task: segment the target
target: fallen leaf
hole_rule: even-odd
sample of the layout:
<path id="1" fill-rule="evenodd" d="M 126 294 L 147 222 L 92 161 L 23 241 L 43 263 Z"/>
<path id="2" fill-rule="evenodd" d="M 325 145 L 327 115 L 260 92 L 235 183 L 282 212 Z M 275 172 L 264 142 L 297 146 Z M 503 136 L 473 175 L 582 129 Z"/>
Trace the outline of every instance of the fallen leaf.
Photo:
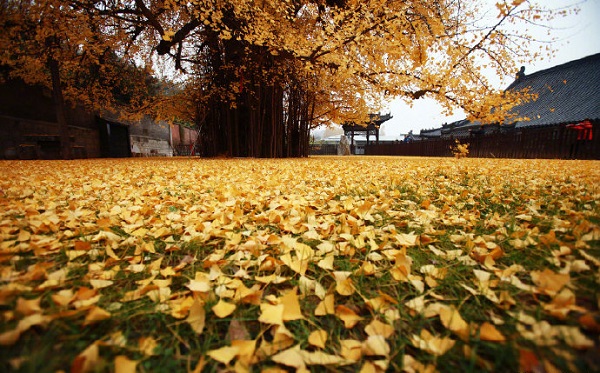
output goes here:
<path id="1" fill-rule="evenodd" d="M 542 271 L 532 271 L 531 276 L 532 280 L 537 287 L 539 291 L 543 292 L 550 295 L 554 295 L 562 289 L 566 285 L 570 282 L 570 277 L 568 274 L 564 274 L 556 273 L 551 270 L 547 268 Z"/>
<path id="2" fill-rule="evenodd" d="M 315 315 L 318 316 L 324 316 L 328 314 L 334 314 L 335 312 L 335 298 L 334 294 L 329 294 L 324 297 L 324 298 L 317 306 L 315 309 Z"/>
<path id="3" fill-rule="evenodd" d="M 385 338 L 389 338 L 395 331 L 394 327 L 386 323 L 384 323 L 378 320 L 374 320 L 365 327 L 365 331 L 368 336 L 380 335 Z"/>
<path id="4" fill-rule="evenodd" d="M 23 315 L 28 316 L 37 313 L 41 313 L 41 309 L 40 305 L 41 297 L 36 298 L 28 300 L 21 297 L 17 299 L 17 304 L 15 310 Z"/>
<path id="5" fill-rule="evenodd" d="M 397 234 L 395 237 L 398 245 L 403 246 L 414 246 L 418 243 L 419 236 L 411 232 L 407 234 L 403 233 Z"/>
<path id="6" fill-rule="evenodd" d="M 588 349 L 594 347 L 595 345 L 594 341 L 581 332 L 581 331 L 578 327 L 574 326 L 559 325 L 555 327 L 558 333 L 563 340 L 570 346 L 576 349 Z"/>
<path id="7" fill-rule="evenodd" d="M 347 364 L 348 363 L 345 359 L 341 357 L 336 355 L 328 354 L 322 351 L 316 351 L 312 352 L 303 350 L 300 350 L 299 352 L 303 360 L 306 365 L 334 365 L 338 366 Z"/>
<path id="8" fill-rule="evenodd" d="M 74 244 L 74 249 L 78 251 L 89 251 L 91 248 L 91 243 L 86 241 L 75 241 Z"/>
<path id="9" fill-rule="evenodd" d="M 543 371 L 543 368 L 540 362 L 535 353 L 529 350 L 519 349 L 519 370 L 523 372 L 534 372 Z"/>
<path id="10" fill-rule="evenodd" d="M 212 311 L 217 317 L 222 318 L 226 317 L 232 314 L 235 310 L 236 309 L 236 305 L 232 303 L 227 302 L 222 299 L 220 299 L 218 303 L 212 307 Z"/>
<path id="11" fill-rule="evenodd" d="M 185 286 L 192 291 L 199 292 L 207 292 L 211 290 L 212 289 L 212 285 L 209 279 L 207 278 L 201 278 L 203 279 L 199 279 L 191 280 L 189 284 Z"/>
<path id="12" fill-rule="evenodd" d="M 283 325 L 283 320 L 284 304 L 278 304 L 274 305 L 266 303 L 261 303 L 260 305 L 261 313 L 258 320 L 264 323 L 278 325 Z"/>
<path id="13" fill-rule="evenodd" d="M 489 341 L 494 342 L 505 342 L 506 338 L 497 330 L 495 326 L 485 321 L 481 326 L 479 330 L 479 336 L 481 340 Z"/>
<path id="14" fill-rule="evenodd" d="M 271 357 L 271 360 L 277 363 L 287 366 L 295 368 L 301 371 L 306 369 L 306 365 L 300 349 L 299 344 L 293 347 L 283 351 Z"/>
<path id="15" fill-rule="evenodd" d="M 207 353 L 208 356 L 217 361 L 226 365 L 228 365 L 236 356 L 239 352 L 239 348 L 231 346 L 225 346 L 218 349 L 212 350 Z"/>
<path id="16" fill-rule="evenodd" d="M 110 280 L 95 279 L 91 279 L 89 282 L 92 287 L 92 288 L 97 289 L 105 288 L 110 286 L 115 282 Z"/>
<path id="17" fill-rule="evenodd" d="M 256 342 L 255 340 L 231 340 L 232 347 L 237 347 L 239 350 L 237 357 L 236 365 L 241 364 L 246 367 L 250 366 L 255 362 Z"/>
<path id="18" fill-rule="evenodd" d="M 129 360 L 129 358 L 123 355 L 120 355 L 116 357 L 114 362 L 115 366 L 115 373 L 135 373 L 136 371 L 137 366 L 138 362 L 134 360 Z"/>
<path id="19" fill-rule="evenodd" d="M 188 316 L 186 321 L 190 326 L 194 332 L 201 335 L 205 326 L 205 320 L 206 316 L 205 312 L 204 303 L 197 299 L 193 299 L 195 300 L 190 308 Z"/>
<path id="20" fill-rule="evenodd" d="M 446 337 L 438 337 L 433 335 L 428 331 L 426 329 L 422 329 L 420 335 L 414 335 L 410 338 L 412 343 L 415 347 L 425 351 L 435 356 L 439 356 L 443 355 L 451 349 L 454 345 L 456 341 L 450 338 Z"/>
<path id="21" fill-rule="evenodd" d="M 578 320 L 581 325 L 586 329 L 596 333 L 600 333 L 600 324 L 597 319 L 594 315 L 590 313 L 587 313 L 581 316 L 580 316 Z"/>
<path id="22" fill-rule="evenodd" d="M 17 342 L 21 335 L 32 327 L 37 325 L 44 326 L 52 319 L 48 316 L 37 313 L 25 317 L 19 321 L 15 329 L 6 331 L 0 334 L 0 345 L 11 345 Z"/>
<path id="23" fill-rule="evenodd" d="M 347 339 L 345 340 L 340 340 L 340 344 L 341 348 L 340 355 L 347 360 L 352 361 L 359 361 L 362 356 L 362 348 L 363 344 L 359 340 Z"/>
<path id="24" fill-rule="evenodd" d="M 145 355 L 148 356 L 152 356 L 157 354 L 156 350 L 159 346 L 159 345 L 156 340 L 152 337 L 140 337 L 138 341 L 138 347 L 141 352 Z"/>
<path id="25" fill-rule="evenodd" d="M 245 325 L 242 321 L 233 318 L 230 322 L 228 329 L 228 336 L 230 341 L 250 340 L 250 334 Z"/>
<path id="26" fill-rule="evenodd" d="M 382 335 L 370 335 L 367 339 L 363 344 L 363 351 L 364 355 L 369 356 L 389 356 L 391 350 L 389 345 L 386 341 L 386 338 Z"/>
<path id="27" fill-rule="evenodd" d="M 464 320 L 461 316 L 459 312 L 453 307 L 442 307 L 439 312 L 440 320 L 445 327 L 458 335 L 462 339 L 467 339 L 469 335 L 469 326 Z"/>
<path id="28" fill-rule="evenodd" d="M 285 321 L 304 319 L 304 317 L 302 314 L 300 304 L 298 298 L 297 292 L 297 288 L 292 289 L 294 290 L 289 291 L 279 299 L 281 303 L 284 307 L 282 315 L 282 319 Z"/>
<path id="29" fill-rule="evenodd" d="M 347 278 L 345 279 L 336 281 L 336 292 L 341 295 L 345 296 L 349 296 L 355 293 L 356 289 L 351 278 Z"/>
<path id="30" fill-rule="evenodd" d="M 358 315 L 351 309 L 343 305 L 338 305 L 335 309 L 335 315 L 343 321 L 346 329 L 351 329 L 360 321 L 364 319 Z"/>
<path id="31" fill-rule="evenodd" d="M 311 333 L 308 338 L 308 342 L 309 344 L 319 348 L 325 348 L 325 344 L 328 336 L 326 331 L 321 329 L 311 332 Z"/>
<path id="32" fill-rule="evenodd" d="M 93 370 L 97 363 L 99 359 L 99 348 L 97 343 L 93 343 L 79 354 L 76 357 L 73 361 L 71 367 L 71 373 L 83 373 L 88 372 Z"/>
<path id="33" fill-rule="evenodd" d="M 0 345 L 4 346 L 8 346 L 12 345 L 16 343 L 20 337 L 20 336 L 22 332 L 18 327 L 14 329 L 6 331 L 0 334 Z"/>
<path id="34" fill-rule="evenodd" d="M 99 307 L 95 306 L 93 306 L 88 312 L 85 319 L 83 323 L 83 325 L 88 325 L 107 319 L 111 317 L 111 313 Z"/>

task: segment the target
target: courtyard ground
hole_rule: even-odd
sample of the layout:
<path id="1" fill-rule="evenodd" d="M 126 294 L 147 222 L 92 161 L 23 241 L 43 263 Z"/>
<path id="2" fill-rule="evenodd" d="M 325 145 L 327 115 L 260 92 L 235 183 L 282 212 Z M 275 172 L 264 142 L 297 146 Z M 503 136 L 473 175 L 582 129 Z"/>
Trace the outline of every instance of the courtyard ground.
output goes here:
<path id="1" fill-rule="evenodd" d="M 600 161 L 361 157 L 313 157 L 305 159 L 211 159 L 161 158 L 60 161 L 0 161 L 0 370 L 37 372 L 136 371 L 340 371 L 472 372 L 477 371 L 586 372 L 600 369 Z"/>

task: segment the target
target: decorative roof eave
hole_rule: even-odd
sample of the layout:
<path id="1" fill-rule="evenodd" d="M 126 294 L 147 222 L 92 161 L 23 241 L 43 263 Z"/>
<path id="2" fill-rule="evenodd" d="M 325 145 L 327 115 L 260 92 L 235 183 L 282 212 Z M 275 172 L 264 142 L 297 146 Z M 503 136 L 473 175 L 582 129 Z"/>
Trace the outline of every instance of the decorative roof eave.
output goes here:
<path id="1" fill-rule="evenodd" d="M 378 130 L 383 123 L 391 119 L 392 115 L 389 113 L 384 115 L 378 114 L 369 114 L 370 121 L 367 125 L 363 125 L 352 123 L 353 124 L 347 123 L 342 125 L 345 132 L 351 132 L 349 131 L 359 132 L 374 131 Z"/>

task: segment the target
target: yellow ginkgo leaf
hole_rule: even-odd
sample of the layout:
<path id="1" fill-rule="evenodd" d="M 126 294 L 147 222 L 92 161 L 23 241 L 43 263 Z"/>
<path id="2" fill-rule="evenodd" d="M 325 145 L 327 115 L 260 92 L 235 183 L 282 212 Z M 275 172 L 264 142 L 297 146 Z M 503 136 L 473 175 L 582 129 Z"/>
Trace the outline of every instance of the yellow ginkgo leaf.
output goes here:
<path id="1" fill-rule="evenodd" d="M 18 236 L 17 241 L 22 242 L 30 240 L 31 236 L 31 233 L 23 229 L 21 229 Z"/>
<path id="2" fill-rule="evenodd" d="M 348 296 L 354 294 L 356 290 L 352 280 L 350 277 L 353 272 L 343 271 L 334 271 L 333 274 L 336 281 L 336 292 L 341 295 Z"/>
<path id="3" fill-rule="evenodd" d="M 137 364 L 138 362 L 134 360 L 129 360 L 129 358 L 125 356 L 121 355 L 120 355 L 115 358 L 115 373 L 135 373 L 136 371 Z"/>
<path id="4" fill-rule="evenodd" d="M 60 306 L 65 306 L 67 305 L 75 299 L 75 295 L 72 289 L 66 289 L 58 291 L 54 294 L 50 295 L 54 303 Z"/>
<path id="5" fill-rule="evenodd" d="M 308 338 L 308 343 L 316 347 L 323 348 L 325 348 L 325 344 L 328 336 L 326 331 L 321 329 L 311 332 L 311 333 Z"/>
<path id="6" fill-rule="evenodd" d="M 453 307 L 443 307 L 439 309 L 439 314 L 440 320 L 445 327 L 458 335 L 460 338 L 465 339 L 469 336 L 469 326 L 464 320 L 461 316 L 459 312 Z"/>
<path id="7" fill-rule="evenodd" d="M 317 263 L 317 266 L 325 270 L 332 270 L 334 269 L 333 265 L 334 261 L 334 255 L 332 254 L 328 254 L 322 259 Z"/>
<path id="8" fill-rule="evenodd" d="M 111 280 L 93 279 L 91 279 L 89 282 L 91 286 L 95 289 L 99 289 L 104 288 L 110 286 L 115 282 Z"/>
<path id="9" fill-rule="evenodd" d="M 254 356 L 256 348 L 256 340 L 232 340 L 231 343 L 232 347 L 236 347 L 240 350 L 237 355 L 237 361 L 248 366 L 253 363 Z"/>
<path id="10" fill-rule="evenodd" d="M 295 368 L 298 370 L 303 371 L 307 368 L 300 350 L 299 344 L 293 347 L 272 356 L 271 360 L 277 363 L 287 366 Z"/>
<path id="11" fill-rule="evenodd" d="M 202 278 L 200 279 L 189 280 L 191 281 L 185 286 L 192 291 L 197 292 L 207 292 L 211 290 L 212 286 L 211 281 L 207 278 Z"/>
<path id="12" fill-rule="evenodd" d="M 283 296 L 280 299 L 281 304 L 283 304 L 284 308 L 282 318 L 285 321 L 289 321 L 293 320 L 304 319 L 304 317 L 302 314 L 299 301 L 298 302 L 297 288 L 292 289 L 294 290 L 289 291 Z"/>
<path id="13" fill-rule="evenodd" d="M 205 325 L 205 321 L 206 317 L 204 305 L 202 302 L 197 299 L 195 299 L 189 311 L 188 317 L 187 317 L 186 321 L 197 334 L 201 334 L 203 331 Z M 214 313 L 214 306 L 213 311 Z"/>
<path id="14" fill-rule="evenodd" d="M 227 365 L 236 357 L 239 352 L 239 347 L 231 346 L 225 346 L 218 349 L 212 350 L 207 353 L 208 356 L 217 361 L 226 365 Z"/>
<path id="15" fill-rule="evenodd" d="M 378 320 L 374 320 L 365 327 L 365 331 L 368 336 L 380 335 L 385 338 L 389 338 L 395 331 L 394 327 L 386 323 L 384 323 Z"/>
<path id="16" fill-rule="evenodd" d="M 317 351 L 311 352 L 303 350 L 300 350 L 300 355 L 302 356 L 303 360 L 306 365 L 334 365 L 338 366 L 350 363 L 342 357 L 335 355 L 325 353 L 322 351 Z"/>
<path id="17" fill-rule="evenodd" d="M 556 273 L 551 270 L 547 268 L 542 271 L 532 271 L 531 276 L 533 283 L 538 287 L 539 291 L 546 293 L 550 295 L 554 295 L 562 289 L 566 285 L 570 282 L 570 278 L 569 274 Z"/>
<path id="18" fill-rule="evenodd" d="M 494 342 L 503 342 L 507 339 L 497 330 L 495 326 L 485 321 L 481 326 L 479 336 L 481 340 L 489 341 Z"/>
<path id="19" fill-rule="evenodd" d="M 334 294 L 329 294 L 324 297 L 324 298 L 317 306 L 315 310 L 315 315 L 318 316 L 324 316 L 328 314 L 334 314 L 335 312 L 335 298 Z"/>
<path id="20" fill-rule="evenodd" d="M 367 356 L 388 356 L 391 350 L 389 345 L 386 341 L 386 338 L 382 335 L 370 335 L 364 343 L 363 341 L 363 353 Z"/>
<path id="21" fill-rule="evenodd" d="M 98 363 L 99 357 L 99 348 L 98 343 L 94 342 L 84 350 L 76 356 L 71 366 L 71 372 L 80 373 L 92 371 L 92 368 Z"/>
<path id="22" fill-rule="evenodd" d="M 341 280 L 336 282 L 336 292 L 341 295 L 345 296 L 349 296 L 355 293 L 356 289 L 353 282 L 351 278 L 346 278 L 348 279 Z"/>
<path id="23" fill-rule="evenodd" d="M 349 329 L 353 327 L 360 321 L 364 319 L 358 315 L 351 309 L 343 305 L 338 305 L 335 309 L 335 315 L 343 321 L 345 328 Z"/>
<path id="24" fill-rule="evenodd" d="M 232 303 L 227 302 L 222 299 L 220 299 L 216 305 L 215 305 L 211 308 L 213 312 L 217 317 L 222 318 L 226 317 L 230 315 L 235 311 L 236 307 L 236 305 Z"/>
<path id="25" fill-rule="evenodd" d="M 582 333 L 578 326 L 574 326 L 561 325 L 556 327 L 557 333 L 568 345 L 576 349 L 581 349 L 581 350 L 593 348 L 595 344 L 594 340 Z"/>
<path id="26" fill-rule="evenodd" d="M 303 260 L 295 256 L 293 256 L 289 253 L 283 255 L 279 258 L 283 263 L 295 272 L 301 275 L 305 275 L 308 268 L 309 261 L 305 259 Z"/>
<path id="27" fill-rule="evenodd" d="M 309 246 L 303 243 L 298 242 L 294 242 L 294 246 L 296 254 L 298 260 L 305 262 L 310 262 L 314 255 L 314 250 Z"/>
<path id="28" fill-rule="evenodd" d="M 8 346 L 12 345 L 16 343 L 20 337 L 22 332 L 19 328 L 14 328 L 16 329 L 6 331 L 2 333 L 0 333 L 0 346 Z"/>
<path id="29" fill-rule="evenodd" d="M 284 304 L 278 304 L 274 305 L 267 303 L 261 303 L 260 307 L 261 313 L 258 320 L 264 323 L 278 325 L 283 325 L 283 320 Z"/>
<path id="30" fill-rule="evenodd" d="M 449 350 L 453 347 L 456 341 L 450 338 L 446 337 L 440 337 L 434 336 L 429 332 L 425 329 L 422 329 L 420 335 L 414 335 L 411 337 L 411 341 L 414 346 L 429 353 L 436 356 L 440 356 L 445 354 Z"/>
<path id="31" fill-rule="evenodd" d="M 402 233 L 395 235 L 395 237 L 399 246 L 415 246 L 418 242 L 418 240 L 419 236 L 413 233 L 407 233 L 409 234 Z"/>
<path id="32" fill-rule="evenodd" d="M 152 337 L 141 337 L 138 341 L 138 347 L 141 352 L 145 355 L 148 356 L 152 356 L 156 354 L 155 350 L 159 345 L 156 340 Z"/>
<path id="33" fill-rule="evenodd" d="M 352 361 L 359 361 L 362 356 L 362 342 L 357 340 L 349 339 L 347 340 L 340 340 L 340 344 L 341 348 L 340 355 L 347 360 Z"/>
<path id="34" fill-rule="evenodd" d="M 40 313 L 41 311 L 40 303 L 41 297 L 36 298 L 28 300 L 23 298 L 17 298 L 17 304 L 15 310 L 25 316 L 31 315 L 36 313 Z"/>
<path id="35" fill-rule="evenodd" d="M 83 325 L 87 325 L 107 319 L 111 317 L 111 313 L 99 307 L 95 306 L 90 309 L 83 323 Z"/>

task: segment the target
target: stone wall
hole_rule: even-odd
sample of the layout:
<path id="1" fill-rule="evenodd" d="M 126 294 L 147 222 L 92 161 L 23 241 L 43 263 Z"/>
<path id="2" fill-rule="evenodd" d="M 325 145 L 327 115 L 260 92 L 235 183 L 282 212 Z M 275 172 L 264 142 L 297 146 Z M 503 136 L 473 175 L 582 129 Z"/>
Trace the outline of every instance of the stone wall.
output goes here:
<path id="1" fill-rule="evenodd" d="M 129 124 L 129 130 L 132 150 L 132 155 L 137 156 L 173 156 L 173 151 L 171 145 L 171 129 L 168 123 L 164 122 L 155 122 L 152 118 L 145 116 L 137 123 Z"/>

